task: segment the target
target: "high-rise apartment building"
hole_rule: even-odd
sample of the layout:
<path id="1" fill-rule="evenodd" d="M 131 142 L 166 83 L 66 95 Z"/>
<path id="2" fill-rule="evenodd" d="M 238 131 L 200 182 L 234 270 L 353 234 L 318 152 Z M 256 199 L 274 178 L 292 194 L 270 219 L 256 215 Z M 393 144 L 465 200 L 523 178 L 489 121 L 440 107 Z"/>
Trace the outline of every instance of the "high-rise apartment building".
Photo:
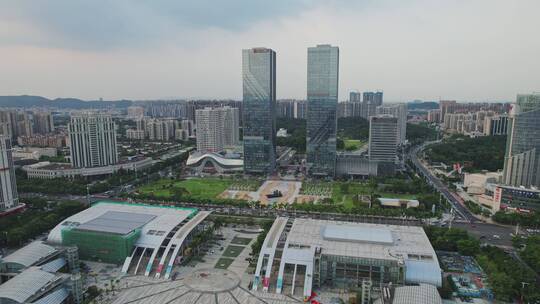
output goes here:
<path id="1" fill-rule="evenodd" d="M 144 116 L 144 112 L 145 112 L 144 108 L 140 106 L 129 106 L 127 109 L 127 114 L 128 118 L 136 119 L 140 119 Z"/>
<path id="2" fill-rule="evenodd" d="M 398 128 L 398 132 L 397 136 L 398 140 L 398 144 L 404 144 L 406 141 L 407 114 L 407 104 L 390 104 L 392 105 L 381 106 L 377 107 L 377 115 L 390 115 L 397 118 Z"/>
<path id="3" fill-rule="evenodd" d="M 398 122 L 398 118 L 388 115 L 382 115 L 378 116 L 374 116 L 370 117 L 369 142 L 369 159 L 374 161 L 391 163 L 395 163 L 397 154 Z"/>
<path id="4" fill-rule="evenodd" d="M 12 155 L 12 151 L 11 140 L 9 136 L 5 135 L 0 135 L 0 206 L 0 210 L 8 209 L 14 207 L 18 205 L 18 196 L 15 177 L 15 172 Z"/>
<path id="5" fill-rule="evenodd" d="M 376 108 L 382 105 L 383 103 L 383 92 L 364 92 L 363 95 L 363 101 L 364 107 L 363 112 L 361 116 L 367 119 L 372 116 L 376 115 Z"/>
<path id="6" fill-rule="evenodd" d="M 174 133 L 176 128 L 177 121 L 173 119 L 168 119 L 151 119 L 145 120 L 145 123 L 144 123 L 146 135 L 147 135 L 149 140 L 164 141 L 168 141 L 174 139 L 175 135 Z"/>
<path id="7" fill-rule="evenodd" d="M 239 109 L 226 106 L 227 107 L 198 109 L 196 111 L 196 128 L 197 150 L 200 152 L 221 152 L 225 147 L 237 145 L 239 142 Z"/>
<path id="8" fill-rule="evenodd" d="M 68 125 L 70 143 L 71 163 L 75 168 L 106 166 L 118 163 L 117 147 L 115 125 L 111 116 L 109 115 L 93 113 L 86 113 L 72 116 L 71 121 Z"/>
<path id="9" fill-rule="evenodd" d="M 502 114 L 494 116 L 490 117 L 486 117 L 484 120 L 483 125 L 483 134 L 487 136 L 500 135 L 505 135 L 507 134 L 509 118 L 507 114 Z"/>
<path id="10" fill-rule="evenodd" d="M 331 45 L 316 45 L 318 46 L 308 48 L 307 79 L 307 133 L 306 140 L 308 172 L 311 175 L 334 176 L 335 172 L 336 152 L 337 107 L 338 95 L 339 69 L 339 48 Z"/>
<path id="11" fill-rule="evenodd" d="M 349 97 L 349 102 L 361 102 L 362 94 L 359 92 L 355 91 L 351 91 Z"/>
<path id="12" fill-rule="evenodd" d="M 252 49 L 243 49 L 242 55 L 243 99 L 243 132 L 244 154 L 244 173 L 260 173 L 264 174 L 274 172 L 276 161 L 276 125 L 275 118 L 276 96 L 276 54 L 273 50 L 266 48 L 254 48 Z"/>
<path id="13" fill-rule="evenodd" d="M 224 146 L 234 146 L 239 144 L 240 138 L 239 140 L 240 117 L 240 112 L 238 108 L 234 108 L 228 106 L 221 108 L 224 113 L 224 128 L 223 126 L 224 134 Z"/>
<path id="14" fill-rule="evenodd" d="M 33 115 L 33 125 L 34 133 L 41 134 L 46 134 L 50 133 L 54 131 L 54 124 L 53 117 L 50 112 L 34 112 Z"/>
<path id="15" fill-rule="evenodd" d="M 520 186 L 529 187 L 531 186 L 540 187 L 540 93 L 535 93 L 531 94 L 521 94 L 517 95 L 516 103 L 511 111 L 509 120 L 503 179 L 505 184 L 518 187 Z"/>

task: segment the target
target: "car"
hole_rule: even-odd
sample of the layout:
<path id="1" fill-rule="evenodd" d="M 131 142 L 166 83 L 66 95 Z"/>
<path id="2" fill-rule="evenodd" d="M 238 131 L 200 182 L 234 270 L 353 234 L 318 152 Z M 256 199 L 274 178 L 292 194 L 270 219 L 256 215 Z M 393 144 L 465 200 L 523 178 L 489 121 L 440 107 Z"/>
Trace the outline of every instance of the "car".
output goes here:
<path id="1" fill-rule="evenodd" d="M 493 238 L 496 239 L 500 239 L 500 236 L 498 235 L 493 235 Z"/>

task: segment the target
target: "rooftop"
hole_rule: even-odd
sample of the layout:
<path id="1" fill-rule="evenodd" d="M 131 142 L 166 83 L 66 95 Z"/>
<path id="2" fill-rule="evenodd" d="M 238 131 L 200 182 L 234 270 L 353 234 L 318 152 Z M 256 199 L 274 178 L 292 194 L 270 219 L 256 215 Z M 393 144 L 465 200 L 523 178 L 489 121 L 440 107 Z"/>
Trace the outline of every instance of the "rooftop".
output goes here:
<path id="1" fill-rule="evenodd" d="M 366 258 L 395 260 L 399 257 L 403 260 L 424 258 L 424 261 L 430 259 L 434 262 L 438 262 L 434 251 L 422 227 L 358 223 L 296 218 L 287 238 L 288 242 L 294 244 L 308 245 L 312 247 L 320 247 L 323 254 Z"/>
<path id="2" fill-rule="evenodd" d="M 35 241 L 24 247 L 14 252 L 6 257 L 2 259 L 2 263 L 13 263 L 23 265 L 24 267 L 28 267 L 33 265 L 38 262 L 42 259 L 58 251 L 53 247 L 45 244 L 40 241 Z"/>
<path id="3" fill-rule="evenodd" d="M 136 244 L 145 247 L 151 247 L 158 246 L 165 234 L 172 229 L 179 223 L 185 219 L 195 214 L 197 210 L 193 208 L 187 208 L 140 204 L 109 201 L 101 201 L 94 204 L 89 208 L 78 213 L 68 218 L 51 230 L 48 237 L 48 241 L 54 243 L 62 243 L 61 230 L 70 227 L 92 231 L 98 231 L 112 233 L 128 233 L 134 229 L 141 228 L 141 236 Z"/>
<path id="4" fill-rule="evenodd" d="M 56 275 L 42 270 L 37 267 L 31 267 L 6 282 L 0 286 L 0 299 L 4 298 L 12 300 L 18 303 L 26 303 L 29 298 L 33 296 L 43 288 L 54 281 L 59 277 Z"/>
<path id="5" fill-rule="evenodd" d="M 125 235 L 146 224 L 155 218 L 155 215 L 140 213 L 113 211 L 108 211 L 103 214 L 87 222 L 77 226 L 77 230 L 93 231 L 98 232 L 102 232 Z"/>

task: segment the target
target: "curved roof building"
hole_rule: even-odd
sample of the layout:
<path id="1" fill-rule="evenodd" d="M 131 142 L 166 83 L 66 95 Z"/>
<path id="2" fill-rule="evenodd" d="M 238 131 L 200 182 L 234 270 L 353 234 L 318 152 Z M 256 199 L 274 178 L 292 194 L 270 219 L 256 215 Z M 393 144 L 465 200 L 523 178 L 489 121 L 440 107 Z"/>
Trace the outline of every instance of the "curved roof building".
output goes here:
<path id="1" fill-rule="evenodd" d="M 442 276 L 437 257 L 422 227 L 342 222 L 311 219 L 301 219 L 277 218 L 266 237 L 259 255 L 253 286 L 254 291 L 260 287 L 266 291 L 275 288 L 277 293 L 294 294 L 296 288 L 302 290 L 305 297 L 310 297 L 313 287 L 332 286 L 339 288 L 355 287 L 365 279 L 369 279 L 375 284 L 392 282 L 398 284 L 418 284 L 423 283 L 441 287 Z"/>
<path id="2" fill-rule="evenodd" d="M 67 245 L 77 245 L 81 259 L 96 260 L 110 263 L 123 264 L 122 272 L 132 274 L 143 273 L 147 276 L 154 274 L 157 278 L 162 274 L 168 277 L 175 261 L 182 251 L 186 247 L 191 235 L 204 228 L 202 223 L 210 213 L 192 208 L 186 208 L 107 201 L 95 203 L 92 207 L 68 218 L 52 229 L 48 237 L 49 242 Z"/>
<path id="3" fill-rule="evenodd" d="M 7 256 L 1 260 L 2 267 L 5 267 L 9 269 L 21 269 L 26 268 L 32 266 L 56 253 L 57 249 L 51 246 L 45 244 L 39 241 L 35 241 L 24 247 L 18 250 Z"/>
<path id="4" fill-rule="evenodd" d="M 228 173 L 243 172 L 243 167 L 244 161 L 240 158 L 236 158 L 224 157 L 223 155 L 216 153 L 196 153 L 191 154 L 187 160 L 186 165 L 192 168 L 199 173 Z"/>

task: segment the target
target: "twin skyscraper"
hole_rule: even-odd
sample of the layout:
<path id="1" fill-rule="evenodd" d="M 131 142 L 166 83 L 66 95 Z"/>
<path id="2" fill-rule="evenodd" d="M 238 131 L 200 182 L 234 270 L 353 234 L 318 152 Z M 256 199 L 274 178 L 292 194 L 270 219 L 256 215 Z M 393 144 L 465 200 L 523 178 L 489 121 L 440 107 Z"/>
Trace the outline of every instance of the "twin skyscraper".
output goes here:
<path id="1" fill-rule="evenodd" d="M 273 50 L 264 48 L 243 49 L 242 56 L 243 98 L 244 107 L 243 111 L 244 173 L 269 174 L 274 172 L 276 164 L 276 54 Z M 331 45 L 319 45 L 308 48 L 307 67 L 307 134 L 306 138 L 308 174 L 312 175 L 333 177 L 335 173 L 336 153 L 337 112 L 339 73 L 339 48 Z"/>

